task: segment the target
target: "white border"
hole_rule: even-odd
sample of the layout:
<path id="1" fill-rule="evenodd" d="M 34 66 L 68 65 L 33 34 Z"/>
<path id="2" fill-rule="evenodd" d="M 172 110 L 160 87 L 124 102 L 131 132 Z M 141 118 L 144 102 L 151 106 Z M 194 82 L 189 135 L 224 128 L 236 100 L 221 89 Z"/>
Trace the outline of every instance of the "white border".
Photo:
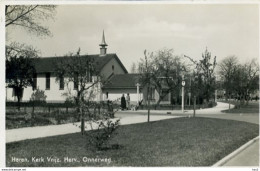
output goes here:
<path id="1" fill-rule="evenodd" d="M 254 4 L 258 5 L 258 9 L 260 4 L 260 0 L 195 0 L 183 0 L 161 1 L 153 1 L 155 0 L 149 1 L 99 1 L 79 0 L 75 1 L 69 0 L 26 0 L 28 1 L 20 0 L 14 0 L 10 1 L 6 0 L 0 0 L 0 41 L 1 39 L 0 48 L 0 168 L 5 168 L 5 24 L 5 20 L 4 13 L 5 5 L 12 5 L 19 4 L 23 5 L 32 4 L 38 4 L 42 5 L 47 4 L 60 5 L 58 4 L 67 5 L 81 5 L 85 4 L 88 5 L 119 4 L 130 4 L 134 5 L 139 4 L 185 4 L 189 5 L 202 4 L 207 4 L 211 5 L 218 4 L 242 4 L 240 5 L 247 4 Z M 170 167 L 162 167 L 167 170 L 169 169 L 180 170 L 198 170 L 196 171 L 203 170 L 229 170 L 233 167 L 225 168 L 221 167 L 221 168 L 196 167 L 196 168 L 189 167 L 189 168 L 185 167 L 179 168 L 181 167 L 168 168 Z M 48 168 L 48 170 L 73 170 L 76 168 L 68 168 L 62 167 L 64 168 Z M 239 171 L 241 170 L 256 169 L 253 167 L 247 167 L 239 168 L 235 167 L 235 169 Z M 125 169 L 127 170 L 132 168 L 118 167 L 120 168 L 111 167 L 113 168 L 103 168 L 110 170 Z M 26 168 L 26 170 L 46 170 L 46 168 Z M 78 168 L 77 166 L 76 170 L 97 169 L 101 168 L 94 168 L 90 167 L 84 168 Z M 154 168 L 149 168 L 149 170 L 157 170 L 162 168 L 152 167 Z M 145 169 L 143 168 L 133 168 L 135 169 Z M 260 11 L 259 13 L 259 20 L 260 18 Z M 260 21 L 259 23 L 259 29 L 260 27 Z M 260 39 L 260 33 L 259 35 L 259 41 Z M 260 48 L 260 42 L 259 44 L 259 50 Z M 22 169 L 20 168 L 14 168 L 17 169 Z"/>
<path id="2" fill-rule="evenodd" d="M 74 0 L 76 1 L 70 0 L 9 0 L 2 0 L 1 4 L 5 4 L 3 5 L 9 4 L 11 5 L 20 4 L 24 5 L 29 4 L 37 4 L 42 5 L 46 4 L 59 5 L 71 5 L 90 4 L 88 5 L 95 4 L 93 5 L 99 4 L 103 5 L 104 4 L 135 4 L 133 5 L 140 4 L 189 4 L 236 4 L 260 4 L 260 0 L 167 0 L 169 1 L 161 0 L 163 1 L 157 0 L 149 0 L 151 1 L 144 0 L 146 1 L 139 0 L 141 1 L 136 0 L 130 1 L 125 0 L 127 1 L 122 0 L 114 1 L 106 0 L 108 1 L 100 0 Z"/>
<path id="3" fill-rule="evenodd" d="M 0 167 L 6 166 L 5 165 L 5 123 L 5 21 L 4 12 L 5 7 L 2 5 L 0 5 L 0 38 L 1 42 L 0 47 L 0 87 L 0 129 Z"/>

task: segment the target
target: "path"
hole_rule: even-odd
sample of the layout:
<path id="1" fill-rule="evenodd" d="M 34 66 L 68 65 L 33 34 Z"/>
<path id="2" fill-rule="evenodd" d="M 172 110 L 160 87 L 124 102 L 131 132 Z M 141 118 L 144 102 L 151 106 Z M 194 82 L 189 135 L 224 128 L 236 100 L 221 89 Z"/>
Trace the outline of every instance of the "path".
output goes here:
<path id="1" fill-rule="evenodd" d="M 259 168 L 259 138 L 258 140 L 241 152 L 233 158 L 228 161 L 228 162 L 223 165 L 224 167 L 229 166 L 258 166 Z"/>
<path id="2" fill-rule="evenodd" d="M 68 134 L 73 133 L 80 132 L 80 122 L 76 122 L 78 123 L 72 123 L 59 125 L 39 126 L 35 127 L 31 127 L 15 129 L 6 130 L 6 143 L 7 143 L 24 140 L 28 139 L 32 139 L 60 135 Z M 120 119 L 120 125 L 124 125 L 147 122 L 147 116 L 144 116 L 140 115 L 142 116 L 137 116 L 125 117 Z M 181 117 L 179 116 L 153 116 L 152 118 L 151 116 L 151 121 L 155 121 L 174 118 Z M 86 131 L 91 130 L 90 124 L 86 124 Z M 97 124 L 92 124 L 93 128 L 95 129 L 97 128 Z M 116 118 L 112 120 L 116 120 L 118 118 Z"/>
<path id="3" fill-rule="evenodd" d="M 229 107 L 230 106 L 226 103 L 218 102 L 216 106 L 212 108 L 198 109 L 196 110 L 196 114 L 226 114 L 221 112 L 223 110 L 227 110 Z M 182 115 L 193 114 L 193 110 L 184 110 L 184 112 L 183 114 L 181 110 L 150 110 L 151 114 L 156 115 L 167 115 L 167 113 L 174 114 Z M 140 110 L 136 111 L 120 111 L 117 113 L 122 114 L 127 114 L 132 115 L 130 114 L 139 115 L 147 115 L 147 110 Z M 234 108 L 234 105 L 231 105 L 231 109 Z"/>

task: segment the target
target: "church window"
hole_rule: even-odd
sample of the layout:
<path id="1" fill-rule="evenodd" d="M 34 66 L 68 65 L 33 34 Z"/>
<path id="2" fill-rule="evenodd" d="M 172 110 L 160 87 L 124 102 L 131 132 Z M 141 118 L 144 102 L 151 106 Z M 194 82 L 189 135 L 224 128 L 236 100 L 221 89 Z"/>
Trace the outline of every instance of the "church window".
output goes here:
<path id="1" fill-rule="evenodd" d="M 35 74 L 37 73 L 33 74 L 33 86 L 32 84 L 33 92 L 37 87 L 37 74 Z"/>
<path id="2" fill-rule="evenodd" d="M 59 86 L 60 90 L 64 90 L 64 77 L 62 76 L 60 76 L 60 83 L 59 81 L 60 85 Z"/>
<path id="3" fill-rule="evenodd" d="M 78 88 L 78 76 L 75 76 L 74 79 L 74 90 L 77 90 Z"/>
<path id="4" fill-rule="evenodd" d="M 46 90 L 50 90 L 50 73 L 46 73 Z"/>

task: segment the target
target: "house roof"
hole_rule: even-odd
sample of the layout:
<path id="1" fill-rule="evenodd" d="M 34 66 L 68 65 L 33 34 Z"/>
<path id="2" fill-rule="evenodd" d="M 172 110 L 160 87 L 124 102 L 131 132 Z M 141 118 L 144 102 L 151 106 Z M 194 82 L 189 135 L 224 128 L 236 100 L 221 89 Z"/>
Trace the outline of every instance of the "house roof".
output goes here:
<path id="1" fill-rule="evenodd" d="M 108 82 L 104 84 L 103 89 L 108 89 L 125 88 L 135 88 L 136 90 L 136 84 L 138 83 L 139 75 L 140 74 L 118 74 L 111 76 L 111 77 L 108 81 Z"/>
<path id="2" fill-rule="evenodd" d="M 117 89 L 121 88 L 130 89 L 135 89 L 137 88 L 136 84 L 139 83 L 140 83 L 140 88 L 144 88 L 143 87 L 140 82 L 141 74 L 115 74 L 110 76 L 108 81 L 104 84 L 102 88 L 105 89 Z M 170 87 L 164 82 L 161 83 L 162 89 L 167 89 Z M 152 84 L 150 86 L 154 87 L 156 85 Z"/>
<path id="3" fill-rule="evenodd" d="M 35 68 L 37 73 L 55 72 L 55 63 L 60 60 L 64 60 L 65 58 L 65 56 L 60 56 L 62 57 L 47 57 L 37 58 L 34 62 Z M 105 65 L 113 58 L 117 60 L 119 64 L 125 72 L 126 73 L 128 73 L 126 69 L 116 54 L 108 54 L 100 56 L 101 55 L 97 54 L 95 55 L 81 55 L 80 57 L 87 60 L 87 59 L 91 59 L 90 58 L 94 60 L 94 66 L 97 71 L 100 72 Z"/>

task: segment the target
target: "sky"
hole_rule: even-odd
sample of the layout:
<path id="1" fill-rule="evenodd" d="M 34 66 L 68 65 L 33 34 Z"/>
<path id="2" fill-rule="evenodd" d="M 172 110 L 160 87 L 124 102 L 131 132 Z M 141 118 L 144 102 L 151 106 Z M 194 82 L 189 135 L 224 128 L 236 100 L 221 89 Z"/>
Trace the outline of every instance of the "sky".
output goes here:
<path id="1" fill-rule="evenodd" d="M 10 27 L 7 31 L 7 43 L 15 41 L 32 45 L 41 51 L 41 57 L 58 56 L 62 56 L 70 52 L 76 52 L 80 46 L 82 54 L 99 54 L 99 45 L 101 41 L 103 29 L 105 33 L 106 42 L 108 45 L 107 53 L 116 53 L 129 72 L 132 63 L 137 62 L 144 57 L 144 50 L 151 52 L 166 48 L 173 49 L 175 55 L 188 55 L 196 60 L 200 59 L 202 54 L 206 48 L 211 52 L 212 56 L 217 56 L 217 63 L 227 56 L 236 55 L 242 63 L 254 58 L 259 58 L 259 14 L 258 5 L 234 4 L 89 4 L 87 5 L 59 5 L 56 10 L 56 14 L 53 20 L 49 20 L 41 23 L 49 28 L 52 33 L 52 37 L 38 37 L 29 33 L 18 27 Z"/>

